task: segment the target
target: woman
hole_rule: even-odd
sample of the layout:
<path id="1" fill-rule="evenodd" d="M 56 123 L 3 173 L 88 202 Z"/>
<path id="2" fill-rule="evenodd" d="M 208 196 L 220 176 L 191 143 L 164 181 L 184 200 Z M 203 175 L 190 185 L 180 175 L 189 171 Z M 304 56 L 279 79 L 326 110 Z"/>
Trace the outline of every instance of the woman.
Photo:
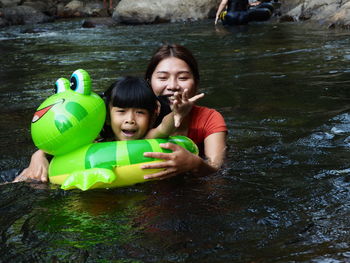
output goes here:
<path id="1" fill-rule="evenodd" d="M 166 178 L 186 172 L 204 175 L 216 172 L 220 168 L 223 163 L 226 151 L 226 140 L 227 130 L 225 122 L 221 114 L 214 110 L 204 107 L 194 106 L 189 115 L 183 120 L 181 125 L 176 134 L 186 135 L 193 140 L 199 146 L 202 158 L 189 152 L 183 148 L 174 144 L 168 143 L 161 145 L 163 148 L 172 150 L 172 153 L 158 153 L 152 152 L 144 153 L 145 156 L 162 159 L 165 161 L 144 165 L 143 169 L 165 168 L 165 170 L 157 173 L 147 175 L 145 179 L 159 178 L 160 179 Z M 186 89 L 189 97 L 193 97 L 197 92 L 199 81 L 199 73 L 197 63 L 191 52 L 183 46 L 175 45 L 164 45 L 157 50 L 152 57 L 147 68 L 145 75 L 146 80 L 149 81 L 154 92 L 158 96 L 167 97 L 171 104 L 174 99 L 175 92 L 182 93 Z M 31 179 L 47 182 L 48 162 L 43 151 L 39 150 L 33 154 L 29 167 L 25 169 L 15 180 L 16 181 Z"/>
<path id="2" fill-rule="evenodd" d="M 148 175 L 145 179 L 156 178 L 164 178 L 173 176 L 181 173 L 190 171 L 201 175 L 216 172 L 221 166 L 225 157 L 226 147 L 226 138 L 227 130 L 225 122 L 221 114 L 214 110 L 204 107 L 194 106 L 191 112 L 182 122 L 181 126 L 178 130 L 178 134 L 185 135 L 192 139 L 199 147 L 201 155 L 204 159 L 190 153 L 186 150 L 176 145 L 169 143 L 162 145 L 163 148 L 172 150 L 172 153 L 155 153 L 153 152 L 145 153 L 145 156 L 162 159 L 165 161 L 163 162 L 148 164 L 143 166 L 144 169 L 161 168 L 166 168 L 161 172 Z M 157 96 L 167 96 L 172 104 L 174 92 L 182 93 L 187 88 L 189 97 L 194 96 L 197 92 L 200 78 L 197 63 L 191 52 L 183 46 L 177 45 L 163 45 L 154 53 L 146 70 L 145 77 L 150 83 L 153 90 Z"/>

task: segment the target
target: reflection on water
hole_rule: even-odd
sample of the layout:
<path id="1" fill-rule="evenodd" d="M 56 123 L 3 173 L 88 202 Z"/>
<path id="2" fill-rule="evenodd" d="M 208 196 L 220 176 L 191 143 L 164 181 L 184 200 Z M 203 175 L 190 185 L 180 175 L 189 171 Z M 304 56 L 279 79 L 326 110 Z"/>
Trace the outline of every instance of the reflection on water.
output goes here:
<path id="1" fill-rule="evenodd" d="M 37 25 L 38 33 L 24 33 L 28 26 L 8 27 L 0 32 L 1 67 L 0 72 L 0 98 L 1 106 L 0 135 L 3 145 L 0 149 L 0 177 L 2 181 L 9 180 L 27 164 L 34 149 L 31 141 L 29 127 L 34 110 L 52 91 L 54 82 L 60 77 L 67 77 L 78 68 L 84 68 L 91 74 L 95 91 L 101 92 L 118 76 L 129 74 L 142 75 L 152 51 L 163 42 L 176 42 L 188 46 L 198 59 L 201 73 L 200 89 L 207 95 L 200 103 L 215 108 L 223 113 L 229 128 L 227 161 L 223 170 L 218 174 L 201 178 L 187 176 L 120 189 L 85 192 L 74 191 L 64 192 L 51 186 L 20 183 L 0 185 L 0 228 L 2 241 L 0 247 L 0 261 L 9 262 L 347 262 L 350 256 L 349 222 L 350 214 L 349 169 L 350 145 L 349 78 L 350 40 L 348 31 L 328 31 L 303 24 L 253 24 L 243 27 L 227 29 L 213 26 L 211 21 L 154 25 L 106 27 L 83 30 L 80 19 L 49 24 Z"/>

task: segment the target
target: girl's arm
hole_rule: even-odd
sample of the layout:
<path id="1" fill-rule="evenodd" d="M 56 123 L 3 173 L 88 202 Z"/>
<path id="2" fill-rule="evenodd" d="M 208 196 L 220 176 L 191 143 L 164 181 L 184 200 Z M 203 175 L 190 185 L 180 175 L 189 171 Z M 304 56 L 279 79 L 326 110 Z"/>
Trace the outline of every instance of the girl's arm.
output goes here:
<path id="1" fill-rule="evenodd" d="M 142 165 L 142 169 L 156 169 L 165 168 L 165 170 L 157 173 L 146 175 L 144 179 L 150 179 L 154 178 L 163 179 L 187 172 L 191 172 L 197 175 L 208 175 L 217 172 L 223 164 L 226 152 L 226 132 L 219 132 L 209 135 L 204 142 L 204 148 L 206 160 L 204 160 L 200 157 L 191 153 L 185 149 L 177 145 L 171 143 L 161 144 L 161 148 L 173 150 L 171 153 L 162 153 L 150 152 L 144 153 L 144 156 L 154 158 L 163 159 L 165 162 L 160 162 Z"/>
<path id="2" fill-rule="evenodd" d="M 229 0 L 222 0 L 218 8 L 216 15 L 215 21 L 215 25 L 216 25 L 218 20 L 221 13 L 227 5 L 228 1 Z"/>
<path id="3" fill-rule="evenodd" d="M 22 181 L 33 180 L 44 182 L 48 182 L 48 169 L 49 163 L 45 153 L 41 150 L 38 150 L 32 155 L 31 160 L 29 166 L 22 171 L 20 175 L 19 175 L 15 178 L 14 182 L 18 182 Z"/>
<path id="4" fill-rule="evenodd" d="M 177 92 L 174 94 L 175 98 L 173 105 L 173 111 L 164 117 L 161 123 L 156 128 L 149 130 L 145 137 L 146 139 L 155 138 L 165 138 L 169 136 L 174 133 L 176 129 L 180 126 L 182 121 L 188 114 L 191 110 L 196 101 L 203 97 L 204 95 L 203 93 L 196 95 L 189 99 L 188 98 L 188 92 L 186 89 L 181 95 Z"/>

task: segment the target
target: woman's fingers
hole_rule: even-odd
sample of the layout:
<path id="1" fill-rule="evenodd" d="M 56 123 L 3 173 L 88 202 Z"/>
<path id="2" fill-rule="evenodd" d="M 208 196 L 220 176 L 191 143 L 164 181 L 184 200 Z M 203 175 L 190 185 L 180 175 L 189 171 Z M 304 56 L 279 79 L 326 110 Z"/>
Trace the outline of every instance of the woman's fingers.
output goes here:
<path id="1" fill-rule="evenodd" d="M 175 92 L 173 96 L 173 105 L 174 103 L 173 107 L 174 106 L 177 104 L 181 104 L 182 102 L 182 94 L 178 93 L 180 92 Z"/>
<path id="2" fill-rule="evenodd" d="M 170 158 L 169 159 L 169 154 L 165 153 L 157 152 L 145 152 L 144 155 L 146 157 L 154 158 L 158 159 L 169 160 Z M 160 144 L 161 147 L 165 149 L 168 149 L 173 150 L 174 148 L 166 144 Z"/>
<path id="3" fill-rule="evenodd" d="M 175 151 L 180 149 L 184 149 L 182 147 L 176 144 L 172 143 L 171 143 L 167 142 L 169 143 L 162 143 L 161 142 L 160 147 L 164 149 L 168 149 L 174 152 Z M 167 156 L 170 154 L 166 154 Z"/>
<path id="4" fill-rule="evenodd" d="M 154 179 L 152 178 L 164 179 L 166 178 L 174 175 L 175 170 L 174 168 L 170 168 L 172 167 L 171 162 L 173 161 L 169 160 L 168 161 L 145 164 L 140 167 L 143 169 L 164 169 L 164 170 L 154 173 L 145 175 L 144 178 L 145 179 Z M 158 156 L 159 159 L 169 159 L 169 154 L 157 155 L 155 154 L 157 153 L 151 153 L 155 155 L 153 156 Z M 159 158 L 162 157 L 164 158 Z"/>
<path id="5" fill-rule="evenodd" d="M 152 158 L 165 160 L 169 160 L 169 155 L 166 153 L 150 152 L 145 152 L 143 155 L 143 156 Z"/>
<path id="6" fill-rule="evenodd" d="M 48 182 L 48 162 L 46 161 L 41 165 L 42 164 L 36 165 L 37 164 L 32 164 L 27 168 L 24 169 L 14 180 L 14 182 L 29 181 L 34 181 L 32 180 L 43 182 L 45 183 Z"/>
<path id="7" fill-rule="evenodd" d="M 180 149 L 180 150 L 183 149 L 179 146 L 175 144 L 171 143 L 163 143 L 159 145 L 161 148 L 170 150 L 173 152 L 171 153 L 151 152 L 146 152 L 145 151 L 144 156 L 147 157 L 164 160 L 166 162 L 160 162 L 145 164 L 140 168 L 144 169 L 151 169 L 166 168 L 170 166 L 169 160 L 170 162 L 173 158 L 173 153 Z"/>
<path id="8" fill-rule="evenodd" d="M 14 182 L 30 181 L 34 180 L 38 181 L 42 181 L 42 180 L 41 173 L 40 171 L 33 171 L 33 170 L 29 168 L 25 168 L 14 180 Z M 46 182 L 48 180 L 46 179 L 47 180 L 42 182 Z"/>
<path id="9" fill-rule="evenodd" d="M 142 169 L 161 169 L 168 168 L 169 166 L 169 165 L 166 160 L 165 162 L 164 160 L 164 162 L 158 161 L 160 162 L 156 162 L 142 165 L 141 168 Z"/>
<path id="10" fill-rule="evenodd" d="M 144 156 L 156 158 L 164 160 L 164 162 L 158 162 L 147 164 L 145 164 L 140 168 L 145 169 L 165 169 L 155 173 L 145 175 L 144 178 L 147 179 L 163 179 L 174 176 L 182 172 L 189 170 L 191 170 L 187 168 L 188 162 L 192 163 L 190 156 L 193 155 L 183 148 L 178 145 L 171 143 L 160 144 L 162 148 L 171 150 L 171 153 L 162 153 L 150 152 L 144 153 Z"/>
<path id="11" fill-rule="evenodd" d="M 48 171 L 49 163 L 44 152 L 42 150 L 38 150 L 32 155 L 31 160 L 29 166 L 25 169 L 24 169 L 20 175 L 15 178 L 14 182 L 24 181 L 28 180 L 29 181 L 34 180 L 43 182 L 47 182 L 48 180 L 47 175 L 48 177 Z"/>
<path id="12" fill-rule="evenodd" d="M 48 180 L 48 170 L 46 169 L 42 169 L 40 179 L 40 181 L 46 183 Z"/>
<path id="13" fill-rule="evenodd" d="M 204 97 L 205 94 L 204 93 L 200 93 L 200 94 L 194 96 L 189 99 L 189 101 L 194 103 L 195 102 Z"/>
<path id="14" fill-rule="evenodd" d="M 15 178 L 13 182 L 20 182 L 25 180 L 24 175 L 26 173 L 28 169 L 27 167 L 26 169 L 25 169 Z"/>
<path id="15" fill-rule="evenodd" d="M 188 100 L 188 89 L 185 89 L 183 93 L 182 94 L 182 100 L 185 102 L 189 101 Z"/>
<path id="16" fill-rule="evenodd" d="M 196 95 L 189 99 L 188 96 L 188 91 L 186 88 L 181 95 L 177 92 L 174 93 L 173 109 L 174 115 L 174 124 L 175 128 L 179 128 L 181 124 L 183 119 L 189 114 L 195 102 L 201 98 L 204 97 L 204 93 L 203 93 Z"/>
<path id="17" fill-rule="evenodd" d="M 175 115 L 174 116 L 174 124 L 175 128 L 181 127 L 180 126 L 183 118 L 181 116 Z"/>
<path id="18" fill-rule="evenodd" d="M 169 169 L 167 169 L 165 170 L 157 173 L 149 174 L 145 175 L 144 178 L 144 179 L 148 180 L 146 179 L 156 179 L 154 178 L 162 180 L 165 179 L 172 177 L 176 175 L 173 170 Z"/>

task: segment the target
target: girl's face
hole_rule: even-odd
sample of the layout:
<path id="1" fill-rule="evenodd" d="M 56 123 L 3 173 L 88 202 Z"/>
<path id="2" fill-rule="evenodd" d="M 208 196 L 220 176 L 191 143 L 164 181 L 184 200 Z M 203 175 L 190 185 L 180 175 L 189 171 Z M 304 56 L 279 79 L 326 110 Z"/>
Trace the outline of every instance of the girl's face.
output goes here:
<path id="1" fill-rule="evenodd" d="M 135 108 L 128 108 L 110 107 L 110 111 L 111 125 L 112 129 L 117 140 L 122 140 L 120 141 L 129 140 L 143 139 L 145 136 L 149 128 L 151 117 L 149 111 L 145 109 Z"/>
<path id="2" fill-rule="evenodd" d="M 173 96 L 175 92 L 182 93 L 187 88 L 189 97 L 195 96 L 196 92 L 196 87 L 194 78 L 190 68 L 186 62 L 182 60 L 175 57 L 169 57 L 164 59 L 158 64 L 153 73 L 151 79 L 151 85 L 154 92 L 157 96 L 163 95 L 168 96 L 171 103 L 173 100 Z"/>

